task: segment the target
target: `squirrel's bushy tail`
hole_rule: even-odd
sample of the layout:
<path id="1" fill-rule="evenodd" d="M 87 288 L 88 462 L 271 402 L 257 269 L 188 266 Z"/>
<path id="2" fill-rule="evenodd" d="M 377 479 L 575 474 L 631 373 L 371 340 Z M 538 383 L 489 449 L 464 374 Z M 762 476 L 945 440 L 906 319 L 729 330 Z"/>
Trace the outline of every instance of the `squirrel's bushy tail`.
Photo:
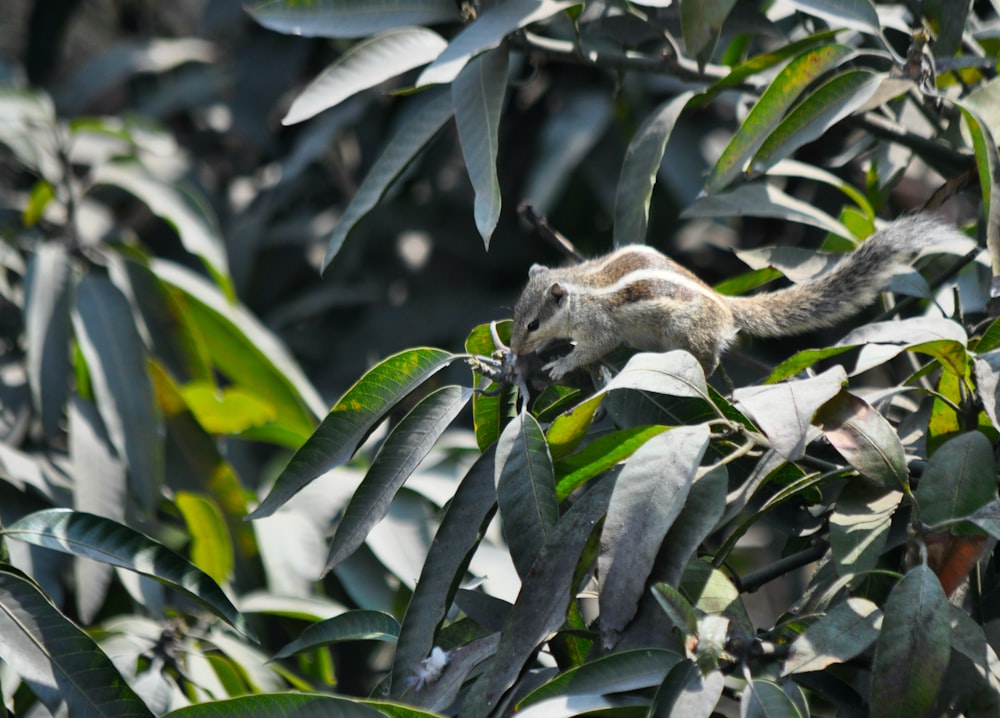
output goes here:
<path id="1" fill-rule="evenodd" d="M 960 239 L 967 242 L 966 236 L 944 221 L 929 215 L 921 214 L 901 218 L 869 237 L 860 247 L 840 261 L 834 268 L 819 277 L 788 288 L 746 297 L 726 297 L 739 329 L 753 336 L 768 337 L 792 335 L 832 325 L 860 311 L 871 303 L 901 265 L 909 264 L 923 249 Z"/>

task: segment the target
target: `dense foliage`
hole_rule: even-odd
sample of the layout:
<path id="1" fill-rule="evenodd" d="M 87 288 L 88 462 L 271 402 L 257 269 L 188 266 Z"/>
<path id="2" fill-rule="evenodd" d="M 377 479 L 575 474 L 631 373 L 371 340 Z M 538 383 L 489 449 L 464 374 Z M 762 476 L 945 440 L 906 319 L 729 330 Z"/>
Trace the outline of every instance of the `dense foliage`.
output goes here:
<path id="1" fill-rule="evenodd" d="M 1000 274 L 999 14 L 995 2 L 841 0 L 578 2 L 571 0 L 263 0 L 259 2 L 106 3 L 12 3 L 0 91 L 0 715 L 169 716 L 577 716 L 1000 715 L 1000 582 L 994 549 L 1000 530 L 995 444 L 1000 438 L 1000 328 L 990 315 L 991 277 Z M 492 354 L 509 336 L 508 312 L 530 263 L 637 242 L 656 244 L 731 294 L 814 276 L 890 218 L 925 207 L 949 217 L 971 239 L 895 278 L 885 306 L 847 326 L 791 341 L 743 343 L 709 379 L 688 353 L 615 353 L 602 368 L 528 395 L 489 371 Z"/>

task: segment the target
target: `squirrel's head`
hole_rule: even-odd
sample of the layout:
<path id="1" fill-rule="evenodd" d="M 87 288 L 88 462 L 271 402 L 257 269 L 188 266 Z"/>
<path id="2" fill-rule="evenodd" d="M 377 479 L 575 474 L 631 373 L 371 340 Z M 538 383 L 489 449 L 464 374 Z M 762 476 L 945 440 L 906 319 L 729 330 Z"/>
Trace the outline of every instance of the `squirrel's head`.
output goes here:
<path id="1" fill-rule="evenodd" d="M 570 299 L 570 295 L 566 286 L 558 281 L 549 268 L 537 264 L 530 267 L 528 284 L 520 295 L 514 310 L 511 350 L 516 354 L 522 356 L 539 350 L 556 341 L 572 339 L 566 333 L 568 328 L 561 317 L 565 317 Z"/>

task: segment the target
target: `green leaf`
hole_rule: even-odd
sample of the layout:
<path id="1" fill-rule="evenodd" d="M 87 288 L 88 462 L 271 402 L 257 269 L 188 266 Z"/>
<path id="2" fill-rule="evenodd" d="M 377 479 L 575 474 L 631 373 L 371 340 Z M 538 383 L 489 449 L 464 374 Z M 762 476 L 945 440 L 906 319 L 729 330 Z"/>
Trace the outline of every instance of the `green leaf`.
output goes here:
<path id="1" fill-rule="evenodd" d="M 363 37 L 397 27 L 412 25 L 427 25 L 459 21 L 460 17 L 457 6 L 452 0 L 310 0 L 306 3 L 299 0 L 264 0 L 247 9 L 251 16 L 264 27 L 279 32 L 310 37 L 352 38 Z"/>
<path id="2" fill-rule="evenodd" d="M 180 392 L 185 404 L 191 411 L 201 426 L 210 434 L 228 434 L 235 435 L 258 427 L 262 427 L 278 419 L 277 412 L 268 402 L 247 389 L 240 387 L 227 387 L 220 389 L 213 383 L 201 382 L 193 382 L 181 387 Z"/>
<path id="3" fill-rule="evenodd" d="M 451 95 L 443 90 L 423 92 L 412 99 L 389 138 L 382 146 L 382 153 L 374 163 L 341 217 L 328 240 L 322 268 L 328 267 L 355 226 L 379 203 L 395 180 L 409 165 L 451 117 L 453 113 Z"/>
<path id="4" fill-rule="evenodd" d="M 601 546 L 597 561 L 598 573 L 602 578 L 599 598 L 602 640 L 606 648 L 614 646 L 620 633 L 632 618 L 645 591 L 645 584 L 665 535 L 681 511 L 711 436 L 706 425 L 687 427 L 678 427 L 650 439 L 630 459 L 618 477 L 601 534 Z"/>
<path id="5" fill-rule="evenodd" d="M 1000 275 L 1000 160 L 995 139 L 988 125 L 981 120 L 976 108 L 970 109 L 960 104 L 959 108 L 970 134 L 976 157 L 976 162 L 986 221 L 986 229 L 987 247 L 989 251 L 993 276 Z"/>
<path id="6" fill-rule="evenodd" d="M 475 193 L 475 219 L 477 228 L 484 241 L 487 251 L 501 212 L 501 196 L 496 167 L 498 148 L 498 133 L 508 74 L 508 52 L 502 47 L 483 54 L 469 62 L 452 83 L 452 98 L 458 132 L 464 158 Z"/>
<path id="7" fill-rule="evenodd" d="M 846 662 L 866 651 L 878 638 L 883 616 L 882 611 L 872 602 L 864 598 L 850 597 L 845 601 L 837 604 L 824 616 L 810 626 L 792 642 L 782 670 L 782 676 L 803 672 L 820 671 L 833 664 Z"/>
<path id="8" fill-rule="evenodd" d="M 497 445 L 495 472 L 497 497 L 504 536 L 519 575 L 524 578 L 542 547 L 546 544 L 559 517 L 551 458 L 540 426 L 531 414 L 522 411 L 505 429 Z"/>
<path id="9" fill-rule="evenodd" d="M 210 498 L 187 492 L 178 492 L 175 497 L 175 503 L 185 520 L 191 539 L 190 555 L 192 563 L 201 569 L 220 585 L 227 582 L 232 574 L 234 563 L 234 554 L 233 543 L 218 505 Z"/>
<path id="10" fill-rule="evenodd" d="M 698 635 L 698 616 L 693 607 L 679 591 L 668 583 L 661 582 L 654 585 L 651 589 L 653 596 L 676 628 L 680 629 L 685 637 Z"/>
<path id="11" fill-rule="evenodd" d="M 422 73 L 416 83 L 417 87 L 433 84 L 448 83 L 455 79 L 464 66 L 475 56 L 498 46 L 506 36 L 519 29 L 548 18 L 579 3 L 572 0 L 509 0 L 505 2 L 487 6 L 479 13 L 478 17 L 451 40 L 447 48 Z"/>
<path id="12" fill-rule="evenodd" d="M 44 180 L 39 180 L 33 185 L 26 204 L 22 213 L 22 222 L 27 227 L 33 227 L 42 219 L 46 208 L 55 197 L 55 191 L 52 184 Z"/>
<path id="13" fill-rule="evenodd" d="M 915 493 L 921 521 L 932 526 L 971 514 L 986 505 L 997 496 L 995 459 L 991 442 L 979 431 L 972 431 L 952 438 L 938 448 L 930 458 Z"/>
<path id="14" fill-rule="evenodd" d="M 757 217 L 770 217 L 812 226 L 839 236 L 850 236 L 850 232 L 842 223 L 805 201 L 793 197 L 766 182 L 755 182 L 727 192 L 702 197 L 686 208 L 681 214 L 681 218 L 746 216 Z"/>
<path id="15" fill-rule="evenodd" d="M 910 718 L 929 714 L 935 703 L 951 652 L 951 630 L 948 601 L 938 579 L 926 565 L 921 564 L 909 571 L 892 590 L 885 604 L 883 622 L 873 661 L 870 706 L 871 714 L 886 718 Z"/>
<path id="16" fill-rule="evenodd" d="M 356 93 L 373 87 L 389 79 L 433 60 L 447 46 L 447 42 L 435 32 L 421 27 L 403 27 L 385 31 L 353 46 L 329 66 L 296 97 L 282 121 L 282 125 L 292 125 L 310 118 L 323 111 L 335 106 Z"/>
<path id="17" fill-rule="evenodd" d="M 812 15 L 823 19 L 833 26 L 849 28 L 881 37 L 881 28 L 877 11 L 870 0 L 789 0 L 790 4 L 805 14 Z"/>
<path id="18" fill-rule="evenodd" d="M 668 671 L 682 658 L 675 653 L 662 649 L 649 648 L 619 652 L 601 657 L 561 673 L 555 678 L 534 690 L 518 702 L 517 709 L 520 713 L 528 706 L 556 696 L 570 696 L 592 694 L 620 693 L 659 685 Z"/>
<path id="19" fill-rule="evenodd" d="M 814 422 L 838 451 L 861 475 L 887 488 L 906 488 L 909 484 L 909 474 L 903 445 L 891 424 L 867 402 L 845 391 L 841 392 L 815 412 Z"/>
<path id="20" fill-rule="evenodd" d="M 373 640 L 395 642 L 399 632 L 399 624 L 391 615 L 380 611 L 368 610 L 354 610 L 308 626 L 298 638 L 281 648 L 274 656 L 272 660 L 285 658 L 314 647 L 338 642 L 362 640 Z"/>
<path id="21" fill-rule="evenodd" d="M 136 327 L 135 318 L 127 299 L 108 279 L 89 273 L 81 281 L 77 289 L 74 323 L 77 339 L 87 365 L 97 405 L 111 441 L 118 453 L 127 462 L 132 488 L 139 503 L 147 511 L 152 510 L 159 501 L 164 469 L 164 452 L 162 418 L 154 400 L 153 390 L 146 365 L 146 351 Z"/>
<path id="22" fill-rule="evenodd" d="M 893 516 L 903 499 L 903 492 L 890 490 L 855 481 L 845 487 L 838 499 L 835 510 L 830 518 L 830 540 L 831 550 L 838 574 L 843 576 L 860 574 L 875 568 L 886 545 Z"/>
<path id="23" fill-rule="evenodd" d="M 276 413 L 276 420 L 271 424 L 255 431 L 264 438 L 295 448 L 314 431 L 317 417 L 325 412 L 327 406 L 285 346 L 245 307 L 230 302 L 216 286 L 179 265 L 160 260 L 153 260 L 151 269 L 169 288 L 174 299 L 189 319 L 198 339 L 219 371 L 234 385 L 242 387 L 266 401 Z"/>
<path id="24" fill-rule="evenodd" d="M 687 54 L 698 59 L 700 65 L 704 65 L 710 58 L 716 46 L 723 23 L 735 4 L 735 0 L 680 0 L 681 29 Z"/>
<path id="25" fill-rule="evenodd" d="M 837 356 L 857 347 L 853 345 L 847 345 L 817 349 L 809 349 L 800 351 L 778 364 L 765 381 L 764 384 L 772 384 L 787 380 L 813 365 L 825 359 Z"/>
<path id="26" fill-rule="evenodd" d="M 530 570 L 524 576 L 520 592 L 503 628 L 494 658 L 464 698 L 472 706 L 494 705 L 514 683 L 527 662 L 545 640 L 565 622 L 572 581 L 582 552 L 601 517 L 606 511 L 613 483 L 607 477 L 593 484 L 560 518 Z"/>
<path id="27" fill-rule="evenodd" d="M 645 244 L 650 203 L 653 189 L 665 149 L 677 120 L 695 93 L 689 90 L 660 105 L 643 123 L 630 142 L 621 168 L 615 200 L 614 245 L 618 247 L 634 243 Z"/>
<path id="28" fill-rule="evenodd" d="M 970 521 L 978 526 L 995 538 L 1000 539 L 1000 499 L 996 499 L 984 505 L 966 517 Z"/>
<path id="29" fill-rule="evenodd" d="M 800 147 L 822 136 L 829 128 L 861 107 L 877 90 L 881 81 L 881 76 L 866 70 L 848 70 L 829 80 L 807 96 L 768 136 L 750 163 L 751 174 L 761 174 L 779 161 L 786 158 Z"/>
<path id="30" fill-rule="evenodd" d="M 276 481 L 270 493 L 247 518 L 254 519 L 270 516 L 302 488 L 319 476 L 349 460 L 357 448 L 381 419 L 412 391 L 454 360 L 454 356 L 442 350 L 425 348 L 418 348 L 405 351 L 387 358 L 371 369 L 349 389 L 330 411 L 321 424 L 291 459 Z"/>
<path id="31" fill-rule="evenodd" d="M 473 398 L 473 423 L 478 447 L 484 451 L 498 440 L 503 426 L 514 411 L 511 397 L 513 392 L 508 388 L 501 388 L 499 384 L 491 381 L 486 392 L 477 392 Z M 488 323 L 475 327 L 466 339 L 465 348 L 466 353 L 489 356 L 496 350 Z M 496 323 L 496 330 L 502 342 L 509 343 L 512 325 L 511 319 Z M 493 393 L 499 389 L 499 393 Z"/>
<path id="32" fill-rule="evenodd" d="M 554 460 L 558 461 L 574 450 L 586 436 L 591 426 L 595 414 L 604 398 L 602 393 L 598 393 L 585 401 L 578 403 L 567 411 L 558 415 L 551 423 L 546 434 L 546 440 Z"/>
<path id="33" fill-rule="evenodd" d="M 229 271 L 226 253 L 220 231 L 208 207 L 191 193 L 165 184 L 136 161 L 117 161 L 98 165 L 94 170 L 92 180 L 94 184 L 106 184 L 118 187 L 133 195 L 145 204 L 153 213 L 173 226 L 186 250 L 202 259 L 217 281 L 222 281 L 228 294 L 232 295 L 232 289 L 228 282 Z"/>
<path id="34" fill-rule="evenodd" d="M 801 718 L 802 715 L 795 704 L 779 685 L 771 681 L 760 679 L 753 679 L 744 691 L 741 703 L 741 718 Z"/>
<path id="35" fill-rule="evenodd" d="M 416 665 L 432 652 L 437 628 L 445 618 L 459 583 L 495 512 L 496 496 L 494 473 L 495 448 L 488 448 L 468 471 L 450 500 L 425 560 L 402 622 L 393 663 L 391 697 L 401 697 L 407 690 L 407 679 Z"/>
<path id="36" fill-rule="evenodd" d="M 3 637 L 0 656 L 8 667 L 21 677 L 51 714 L 91 717 L 107 716 L 112 717 L 150 716 L 154 715 L 129 686 L 108 657 L 87 634 L 82 631 L 53 606 L 36 585 L 23 575 L 8 568 L 0 570 L 0 633 Z"/>
<path id="37" fill-rule="evenodd" d="M 365 477 L 353 495 L 340 520 L 330 546 L 325 571 L 327 572 L 351 555 L 364 542 L 372 528 L 384 518 L 395 495 L 435 444 L 443 433 L 468 402 L 472 393 L 471 389 L 454 386 L 446 386 L 430 394 L 419 403 L 396 425 L 385 439 Z"/>
<path id="38" fill-rule="evenodd" d="M 790 381 L 758 387 L 746 387 L 734 390 L 734 398 L 756 422 L 772 442 L 772 447 L 787 459 L 793 460 L 802 456 L 808 439 L 813 416 L 822 405 L 840 393 L 841 389 L 847 378 L 843 367 L 835 366 L 820 375 L 800 381 Z"/>
<path id="39" fill-rule="evenodd" d="M 635 451 L 653 437 L 667 430 L 666 426 L 643 426 L 616 431 L 594 440 L 578 452 L 560 460 L 555 466 L 557 481 L 556 491 L 558 500 L 562 501 L 583 484 L 630 457 Z"/>
<path id="40" fill-rule="evenodd" d="M 4 529 L 1 534 L 5 537 L 56 550 L 67 554 L 89 558 L 140 573 L 183 593 L 214 613 L 252 640 L 257 640 L 251 629 L 220 588 L 208 575 L 158 542 L 120 523 L 91 514 L 63 509 L 48 509 L 29 514 Z"/>
<path id="41" fill-rule="evenodd" d="M 29 261 L 25 292 L 25 346 L 28 380 L 33 405 L 39 417 L 44 435 L 51 442 L 62 435 L 61 421 L 69 394 L 71 321 L 70 314 L 72 283 L 70 258 L 65 248 L 55 243 L 46 243 L 39 246 Z"/>
<path id="42" fill-rule="evenodd" d="M 720 671 L 714 670 L 704 676 L 696 664 L 689 660 L 683 660 L 675 665 L 668 673 L 655 694 L 650 710 L 649 715 L 656 718 L 667 718 L 671 716 L 711 716 L 720 699 L 724 685 L 724 677 Z"/>
<path id="43" fill-rule="evenodd" d="M 779 125 L 787 110 L 808 85 L 830 69 L 839 65 L 855 53 L 850 48 L 836 44 L 830 44 L 803 53 L 790 62 L 773 80 L 755 104 L 711 170 L 705 182 L 704 191 L 709 194 L 718 193 L 743 171 L 744 166 L 775 128 Z"/>
<path id="44" fill-rule="evenodd" d="M 273 718 L 277 716 L 284 718 L 360 718 L 384 718 L 385 714 L 375 707 L 350 699 L 321 694 L 299 693 L 270 693 L 265 695 L 249 695 L 236 698 L 213 701 L 185 707 L 168 713 L 162 718 Z M 425 713 L 415 712 L 413 717 L 430 715 Z"/>

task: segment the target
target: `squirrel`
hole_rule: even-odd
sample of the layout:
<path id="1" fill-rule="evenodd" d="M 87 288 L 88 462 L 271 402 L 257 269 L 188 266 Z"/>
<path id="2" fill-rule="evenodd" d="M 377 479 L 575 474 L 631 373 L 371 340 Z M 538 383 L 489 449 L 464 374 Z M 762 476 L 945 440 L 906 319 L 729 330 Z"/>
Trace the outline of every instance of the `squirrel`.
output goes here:
<path id="1" fill-rule="evenodd" d="M 911 263 L 923 249 L 960 238 L 968 243 L 966 236 L 945 222 L 924 213 L 900 218 L 875 233 L 823 275 L 783 289 L 744 297 L 721 295 L 688 270 L 647 245 L 629 245 L 604 256 L 561 269 L 532 265 L 528 282 L 515 305 L 510 350 L 518 359 L 569 341 L 572 351 L 541 366 L 556 382 L 575 369 L 598 360 L 622 344 L 652 352 L 685 349 L 697 359 L 708 376 L 718 367 L 719 359 L 740 331 L 756 337 L 774 337 L 798 334 L 835 324 L 869 305 L 897 271 Z"/>

